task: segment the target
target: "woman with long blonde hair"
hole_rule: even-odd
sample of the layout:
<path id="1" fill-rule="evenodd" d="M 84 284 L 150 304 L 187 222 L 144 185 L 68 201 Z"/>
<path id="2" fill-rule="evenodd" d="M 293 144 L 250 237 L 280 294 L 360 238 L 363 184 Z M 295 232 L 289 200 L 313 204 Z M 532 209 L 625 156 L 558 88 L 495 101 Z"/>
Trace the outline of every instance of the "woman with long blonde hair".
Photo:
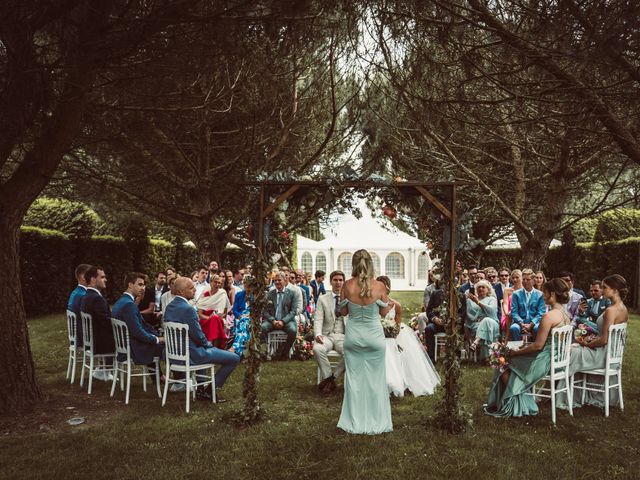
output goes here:
<path id="1" fill-rule="evenodd" d="M 350 433 L 363 434 L 375 434 L 392 431 L 392 425 L 390 403 L 387 387 L 385 367 L 385 353 L 386 347 L 381 318 L 390 311 L 386 285 L 374 278 L 374 270 L 372 258 L 366 250 L 357 250 L 352 257 L 352 278 L 346 281 L 340 293 L 340 301 L 341 314 L 349 316 L 346 326 L 344 345 L 344 354 L 346 371 L 342 409 L 338 427 Z"/>

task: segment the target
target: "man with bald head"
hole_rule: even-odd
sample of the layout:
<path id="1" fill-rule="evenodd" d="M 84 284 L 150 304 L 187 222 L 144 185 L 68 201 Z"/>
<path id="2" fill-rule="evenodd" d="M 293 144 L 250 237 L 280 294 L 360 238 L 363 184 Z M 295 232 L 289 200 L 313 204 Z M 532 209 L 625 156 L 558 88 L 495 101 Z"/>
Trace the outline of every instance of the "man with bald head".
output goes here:
<path id="1" fill-rule="evenodd" d="M 200 325 L 196 309 L 188 302 L 195 297 L 196 288 L 194 282 L 186 277 L 179 277 L 174 283 L 175 297 L 165 309 L 164 321 L 182 323 L 189 326 L 189 346 L 190 362 L 196 365 L 210 363 L 222 365 L 215 375 L 215 385 L 217 389 L 222 388 L 227 378 L 238 365 L 240 358 L 237 354 L 224 350 L 216 348 L 208 341 Z M 211 400 L 212 393 L 209 388 L 205 389 L 198 387 L 197 398 Z M 217 402 L 222 403 L 223 399 L 216 395 Z"/>

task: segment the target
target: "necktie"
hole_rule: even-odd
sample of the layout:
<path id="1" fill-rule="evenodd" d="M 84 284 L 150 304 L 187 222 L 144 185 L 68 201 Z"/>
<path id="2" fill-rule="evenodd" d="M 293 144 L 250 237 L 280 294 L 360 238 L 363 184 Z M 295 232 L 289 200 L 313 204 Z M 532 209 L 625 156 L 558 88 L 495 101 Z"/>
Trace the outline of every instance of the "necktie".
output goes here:
<path id="1" fill-rule="evenodd" d="M 339 306 L 339 295 L 335 295 L 334 298 L 334 309 L 335 317 L 337 318 L 341 316 L 341 314 Z"/>
<path id="2" fill-rule="evenodd" d="M 281 320 L 281 309 L 282 297 L 283 293 L 282 291 L 278 291 L 277 293 L 276 310 L 275 314 L 276 320 Z"/>

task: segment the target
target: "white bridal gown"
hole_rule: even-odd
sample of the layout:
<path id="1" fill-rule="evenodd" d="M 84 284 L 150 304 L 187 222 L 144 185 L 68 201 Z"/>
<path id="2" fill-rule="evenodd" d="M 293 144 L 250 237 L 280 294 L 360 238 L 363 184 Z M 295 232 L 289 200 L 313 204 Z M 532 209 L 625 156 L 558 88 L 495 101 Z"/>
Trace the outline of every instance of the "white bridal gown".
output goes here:
<path id="1" fill-rule="evenodd" d="M 398 397 L 403 397 L 406 388 L 415 396 L 422 396 L 434 394 L 435 389 L 440 383 L 440 378 L 432 363 L 412 329 L 405 324 L 401 324 L 400 332 L 396 338 L 386 338 L 386 349 L 385 362 L 388 391 Z M 395 318 L 395 306 L 388 313 L 386 318 Z"/>

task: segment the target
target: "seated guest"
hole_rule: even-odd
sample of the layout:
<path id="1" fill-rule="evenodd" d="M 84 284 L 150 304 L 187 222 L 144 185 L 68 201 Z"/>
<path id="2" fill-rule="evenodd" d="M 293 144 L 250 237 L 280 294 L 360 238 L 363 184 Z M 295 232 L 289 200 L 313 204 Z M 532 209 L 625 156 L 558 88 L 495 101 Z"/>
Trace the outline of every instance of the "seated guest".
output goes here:
<path id="1" fill-rule="evenodd" d="M 108 303 L 100 291 L 106 289 L 107 278 L 102 267 L 93 266 L 86 270 L 84 275 L 87 286 L 87 291 L 81 302 L 81 311 L 92 316 L 92 322 L 94 354 L 115 354 L 115 342 L 111 322 L 111 314 Z M 98 370 L 94 372 L 94 378 L 107 381 L 112 380 L 112 375 L 104 370 Z"/>
<path id="2" fill-rule="evenodd" d="M 175 281 L 178 277 L 175 275 L 171 275 L 173 276 L 169 276 L 167 281 L 168 285 L 168 289 L 161 297 L 160 303 L 161 307 L 161 314 L 163 317 L 167 306 L 175 297 L 173 290 L 173 286 Z"/>
<path id="3" fill-rule="evenodd" d="M 503 303 L 504 293 L 507 289 L 512 287 L 510 280 L 510 274 L 509 270 L 505 268 L 501 268 L 498 273 L 498 282 L 493 285 L 494 291 L 496 295 L 496 299 L 498 304 L 498 317 L 501 318 L 504 312 L 503 307 Z"/>
<path id="4" fill-rule="evenodd" d="M 320 296 L 317 301 L 313 324 L 315 340 L 313 347 L 314 356 L 321 374 L 322 379 L 318 386 L 318 390 L 324 394 L 332 393 L 336 387 L 335 378 L 344 372 L 344 359 L 341 359 L 334 373 L 327 353 L 333 350 L 344 356 L 344 340 L 345 324 L 344 317 L 336 311 L 340 300 L 340 292 L 345 280 L 343 272 L 338 270 L 330 273 L 330 282 L 332 291 Z"/>
<path id="5" fill-rule="evenodd" d="M 590 287 L 591 298 L 587 300 L 581 301 L 578 311 L 579 316 L 578 323 L 592 322 L 589 324 L 597 329 L 596 325 L 597 320 L 611 304 L 611 300 L 603 296 L 602 291 L 602 282 L 599 280 L 592 280 Z"/>
<path id="6" fill-rule="evenodd" d="M 529 395 L 532 386 L 549 373 L 551 360 L 551 330 L 556 327 L 568 325 L 570 321 L 562 305 L 568 300 L 568 285 L 557 277 L 544 284 L 542 293 L 532 288 L 533 281 L 531 277 L 533 272 L 528 269 L 523 271 L 523 278 L 530 277 L 525 283 L 525 289 L 530 286 L 527 291 L 539 292 L 550 307 L 549 312 L 545 313 L 540 322 L 538 334 L 534 342 L 518 350 L 510 350 L 510 363 L 503 372 L 496 369 L 484 413 L 497 417 L 519 417 L 527 415 L 536 415 L 538 411 L 538 406 L 533 396 Z M 514 293 L 514 305 L 519 295 L 521 291 Z"/>
<path id="7" fill-rule="evenodd" d="M 428 282 L 423 293 L 423 305 L 425 313 L 428 308 L 430 298 L 435 289 L 435 273 L 431 270 L 429 270 L 427 276 L 428 278 Z"/>
<path id="8" fill-rule="evenodd" d="M 190 362 L 195 365 L 211 363 L 222 365 L 215 375 L 215 385 L 217 389 L 222 388 L 227 378 L 233 371 L 239 362 L 239 357 L 233 353 L 213 347 L 204 334 L 200 326 L 197 313 L 190 302 L 195 296 L 195 285 L 189 278 L 181 277 L 175 281 L 174 286 L 176 297 L 166 308 L 164 322 L 174 322 L 186 324 L 189 328 L 189 348 Z M 211 400 L 212 393 L 209 388 L 198 387 L 197 398 Z M 217 395 L 217 403 L 225 401 Z"/>
<path id="9" fill-rule="evenodd" d="M 177 271 L 174 267 L 170 266 L 169 265 L 166 269 L 165 273 L 167 277 L 167 281 L 170 276 L 177 276 Z"/>
<path id="10" fill-rule="evenodd" d="M 538 290 L 542 291 L 542 287 L 547 280 L 545 275 L 543 271 L 539 271 L 535 273 L 534 278 L 534 288 Z"/>
<path id="11" fill-rule="evenodd" d="M 235 269 L 233 273 L 233 287 L 235 288 L 236 292 L 240 291 L 244 288 L 244 284 L 243 280 L 245 273 L 244 269 Z"/>
<path id="12" fill-rule="evenodd" d="M 298 328 L 297 326 L 296 317 L 301 308 L 301 301 L 302 293 L 300 289 L 296 287 L 292 288 L 287 288 L 287 274 L 283 272 L 278 272 L 274 280 L 275 288 L 268 292 L 268 297 L 269 303 L 263 314 L 262 333 L 265 340 L 269 332 L 274 331 L 281 331 L 287 334 L 286 342 L 280 346 L 273 358 L 279 360 L 283 360 L 287 358 L 290 349 L 296 337 Z"/>
<path id="13" fill-rule="evenodd" d="M 460 286 L 459 292 L 463 294 L 468 291 L 471 291 L 471 293 L 475 293 L 474 288 L 475 283 L 478 281 L 478 270 L 476 266 L 472 266 L 467 269 L 468 277 L 468 281 Z"/>
<path id="14" fill-rule="evenodd" d="M 302 314 L 303 310 L 305 307 L 305 295 L 303 290 L 298 286 L 296 281 L 297 277 L 294 271 L 290 271 L 292 272 L 287 271 L 287 275 L 285 280 L 287 281 L 286 288 L 294 291 L 297 297 L 299 307 L 296 312 L 296 322 L 303 320 L 298 316 Z"/>
<path id="15" fill-rule="evenodd" d="M 423 318 L 421 313 L 419 316 L 419 323 L 422 319 L 426 319 L 424 329 L 425 342 L 427 349 L 427 353 L 432 362 L 435 362 L 435 334 L 445 332 L 445 324 L 442 317 L 445 312 L 441 312 L 444 300 L 444 292 L 441 287 L 439 278 L 435 275 L 434 280 L 434 289 L 430 296 L 429 303 Z"/>
<path id="16" fill-rule="evenodd" d="M 507 333 L 512 323 L 511 306 L 513 292 L 520 290 L 522 287 L 522 271 L 518 269 L 514 269 L 510 274 L 511 282 L 511 286 L 503 290 L 504 294 L 502 301 L 501 331 Z"/>
<path id="17" fill-rule="evenodd" d="M 161 319 L 156 316 L 155 298 L 154 287 L 146 287 L 144 291 L 136 299 L 139 310 L 145 322 L 157 328 L 160 325 Z M 145 285 L 147 282 L 147 278 L 145 275 Z"/>
<path id="18" fill-rule="evenodd" d="M 112 315 L 113 317 L 126 323 L 129 331 L 130 348 L 134 364 L 145 365 L 151 363 L 155 357 L 161 357 L 164 351 L 164 338 L 144 320 L 136 304 L 134 299 L 144 293 L 146 275 L 134 272 L 126 274 L 125 281 L 126 290 L 113 306 Z"/>
<path id="19" fill-rule="evenodd" d="M 497 313 L 497 303 L 493 289 L 487 280 L 481 280 L 476 283 L 476 294 L 469 294 L 467 298 L 467 320 L 465 323 L 465 332 L 472 341 L 470 345 L 471 350 L 474 351 L 482 340 L 486 344 L 490 344 L 498 340 L 500 329 Z"/>
<path id="20" fill-rule="evenodd" d="M 232 279 L 227 276 L 224 272 L 221 272 L 220 277 L 222 285 L 222 289 L 225 291 L 231 305 L 234 305 L 236 293 L 239 291 L 233 284 Z"/>
<path id="21" fill-rule="evenodd" d="M 494 290 L 498 283 L 498 273 L 496 269 L 492 267 L 487 267 L 483 270 L 485 271 L 486 278 L 489 282 Z"/>
<path id="22" fill-rule="evenodd" d="M 302 312 L 305 316 L 308 322 L 311 320 L 311 310 L 310 306 L 311 302 L 311 288 L 305 284 L 306 276 L 302 270 L 298 269 L 295 273 L 295 282 L 302 291 L 303 293 L 303 303 Z"/>
<path id="23" fill-rule="evenodd" d="M 533 271 L 525 268 L 522 272 L 522 280 L 523 288 L 512 293 L 511 308 L 512 323 L 509 330 L 510 339 L 514 341 L 521 340 L 521 333 L 527 333 L 535 337 L 538 330 L 540 321 L 546 310 L 542 292 L 533 288 Z"/>
<path id="24" fill-rule="evenodd" d="M 325 294 L 326 290 L 324 284 L 325 276 L 325 272 L 321 270 L 317 270 L 314 275 L 314 279 L 310 281 L 310 286 L 315 304 L 317 304 L 319 296 Z"/>
<path id="25" fill-rule="evenodd" d="M 207 267 L 202 266 L 197 270 L 196 274 L 195 287 L 196 287 L 195 300 L 197 301 L 204 293 L 210 289 L 210 285 L 206 280 L 208 272 Z"/>
<path id="26" fill-rule="evenodd" d="M 227 351 L 233 352 L 242 357 L 246 344 L 250 338 L 251 304 L 253 297 L 251 290 L 251 277 L 246 274 L 243 278 L 243 289 L 237 293 L 232 311 L 234 319 L 231 331 L 231 344 Z"/>
<path id="27" fill-rule="evenodd" d="M 75 270 L 75 277 L 78 283 L 75 289 L 71 293 L 67 305 L 67 310 L 68 310 L 76 314 L 76 347 L 83 347 L 81 312 L 81 300 L 86 295 L 87 289 L 87 284 L 84 276 L 86 272 L 92 266 L 87 264 L 79 264 Z"/>
<path id="28" fill-rule="evenodd" d="M 624 303 L 625 298 L 628 293 L 628 287 L 625 279 L 617 273 L 602 279 L 602 291 L 604 298 L 610 302 L 610 306 L 596 319 L 598 334 L 596 338 L 587 343 L 573 343 L 570 357 L 569 372 L 570 376 L 586 370 L 605 369 L 606 365 L 606 353 L 610 326 L 628 322 L 628 310 Z M 604 393 L 588 391 L 585 394 L 585 404 L 600 407 L 605 407 Z M 575 389 L 573 397 L 574 408 L 582 406 L 582 392 Z M 610 405 L 619 405 L 619 389 L 614 389 L 610 394 Z M 604 380 L 602 376 L 589 375 L 589 382 L 604 384 Z M 561 408 L 566 408 L 566 395 L 563 395 L 563 400 L 558 403 Z"/>
<path id="29" fill-rule="evenodd" d="M 155 294 L 154 303 L 154 312 L 159 321 L 161 309 L 161 296 L 169 290 L 167 282 L 167 275 L 163 272 L 158 272 L 155 277 L 154 296 Z M 160 323 L 158 320 L 156 323 Z"/>
<path id="30" fill-rule="evenodd" d="M 586 296 L 583 291 L 574 287 L 574 277 L 573 273 L 564 271 L 566 272 L 561 272 L 559 276 L 570 286 L 570 296 L 569 300 L 565 306 L 565 309 L 572 320 L 572 326 L 577 327 L 580 315 L 579 309 L 582 302 L 583 306 L 584 304 L 583 300 Z"/>
<path id="31" fill-rule="evenodd" d="M 195 303 L 199 318 L 201 328 L 208 340 L 217 348 L 223 348 L 226 344 L 227 338 L 224 327 L 224 319 L 231 307 L 227 293 L 222 288 L 222 278 L 218 275 L 213 275 L 211 285 L 211 289 L 203 294 Z"/>

